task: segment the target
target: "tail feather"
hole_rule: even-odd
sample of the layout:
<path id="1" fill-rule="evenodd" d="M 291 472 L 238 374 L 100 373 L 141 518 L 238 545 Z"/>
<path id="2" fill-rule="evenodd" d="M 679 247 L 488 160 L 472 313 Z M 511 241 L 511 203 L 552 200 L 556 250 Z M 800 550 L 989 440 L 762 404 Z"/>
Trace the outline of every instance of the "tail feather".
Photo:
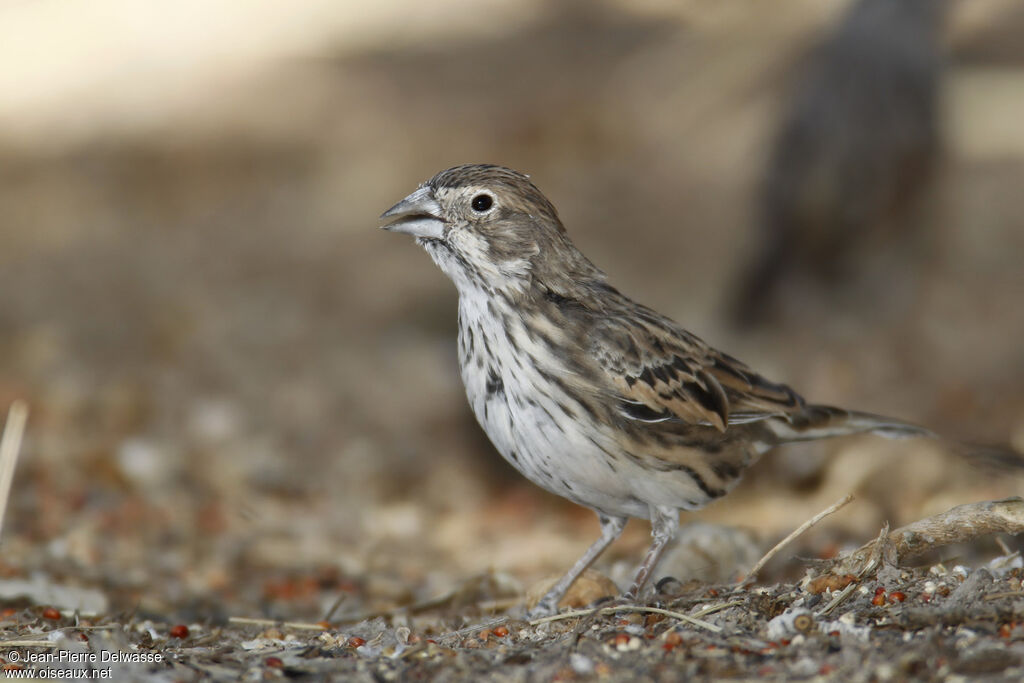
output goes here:
<path id="1" fill-rule="evenodd" d="M 893 418 L 864 412 L 854 411 L 823 405 L 808 405 L 797 413 L 789 415 L 786 422 L 777 421 L 772 425 L 780 443 L 819 439 L 865 433 L 873 433 L 888 438 L 896 439 L 921 437 L 928 438 L 938 438 L 937 434 L 926 428 Z"/>
<path id="2" fill-rule="evenodd" d="M 797 413 L 789 415 L 787 421 L 773 421 L 772 428 L 777 439 L 776 444 L 868 433 L 873 433 L 890 439 L 925 438 L 940 440 L 951 452 L 975 465 L 985 468 L 1003 470 L 1018 470 L 1024 467 L 1024 455 L 1010 446 L 973 443 L 947 438 L 924 427 L 885 416 L 822 405 L 808 405 Z"/>

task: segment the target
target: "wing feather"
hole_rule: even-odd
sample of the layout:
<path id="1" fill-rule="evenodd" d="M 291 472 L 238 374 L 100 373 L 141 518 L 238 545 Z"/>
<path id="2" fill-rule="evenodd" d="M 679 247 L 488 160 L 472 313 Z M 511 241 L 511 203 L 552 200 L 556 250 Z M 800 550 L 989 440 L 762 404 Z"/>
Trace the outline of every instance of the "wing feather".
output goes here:
<path id="1" fill-rule="evenodd" d="M 774 417 L 784 417 L 801 409 L 804 404 L 803 399 L 787 386 L 770 382 L 733 357 L 715 350 L 696 337 L 649 309 L 644 309 L 641 316 L 604 316 L 597 323 L 590 338 L 590 353 L 603 370 L 619 404 L 620 414 L 629 419 L 649 423 L 677 421 L 711 427 L 723 432 L 731 425 L 747 424 Z"/>

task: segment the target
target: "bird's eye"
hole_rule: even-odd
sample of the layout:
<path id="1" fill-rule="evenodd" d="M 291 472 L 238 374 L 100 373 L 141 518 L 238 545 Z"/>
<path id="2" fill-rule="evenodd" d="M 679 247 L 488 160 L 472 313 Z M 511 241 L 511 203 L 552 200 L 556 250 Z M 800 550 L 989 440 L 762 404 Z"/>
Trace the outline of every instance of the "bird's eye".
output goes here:
<path id="1" fill-rule="evenodd" d="M 472 209 L 476 212 L 481 213 L 485 212 L 491 208 L 493 204 L 493 198 L 490 194 L 482 193 L 477 195 L 472 199 L 471 204 Z"/>

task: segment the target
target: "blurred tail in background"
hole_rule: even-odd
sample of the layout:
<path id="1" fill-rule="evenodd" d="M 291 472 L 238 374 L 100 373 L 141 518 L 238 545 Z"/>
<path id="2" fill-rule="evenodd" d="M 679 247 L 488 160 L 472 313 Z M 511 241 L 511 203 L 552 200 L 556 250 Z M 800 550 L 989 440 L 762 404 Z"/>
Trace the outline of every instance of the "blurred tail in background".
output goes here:
<path id="1" fill-rule="evenodd" d="M 836 285 L 855 273 L 865 250 L 887 247 L 908 224 L 905 210 L 920 200 L 940 159 L 939 93 L 943 67 L 942 37 L 948 5 L 947 0 L 856 0 L 835 31 L 809 54 L 804 74 L 785 109 L 761 185 L 757 219 L 760 245 L 743 275 L 732 308 L 733 321 L 742 326 L 766 323 L 778 317 L 786 293 Z"/>

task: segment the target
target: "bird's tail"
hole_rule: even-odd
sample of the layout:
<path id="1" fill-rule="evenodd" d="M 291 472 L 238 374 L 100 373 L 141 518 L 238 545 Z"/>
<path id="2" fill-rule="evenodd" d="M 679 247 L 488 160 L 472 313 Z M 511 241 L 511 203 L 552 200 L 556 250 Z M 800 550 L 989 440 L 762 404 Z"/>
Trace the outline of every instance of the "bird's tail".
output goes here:
<path id="1" fill-rule="evenodd" d="M 807 405 L 800 411 L 789 416 L 787 422 L 777 421 L 772 426 L 779 443 L 811 440 L 867 433 L 871 433 L 892 439 L 915 438 L 927 438 L 941 441 L 944 448 L 978 466 L 1003 470 L 1024 468 L 1024 455 L 1009 446 L 974 443 L 947 438 L 927 428 L 890 417 L 822 405 Z"/>
<path id="2" fill-rule="evenodd" d="M 798 412 L 790 415 L 786 422 L 777 421 L 773 426 L 780 443 L 794 441 L 812 440 L 864 433 L 874 433 L 884 437 L 893 439 L 918 437 L 937 438 L 937 434 L 926 428 L 896 419 L 864 412 L 854 411 L 823 405 L 808 405 Z"/>

